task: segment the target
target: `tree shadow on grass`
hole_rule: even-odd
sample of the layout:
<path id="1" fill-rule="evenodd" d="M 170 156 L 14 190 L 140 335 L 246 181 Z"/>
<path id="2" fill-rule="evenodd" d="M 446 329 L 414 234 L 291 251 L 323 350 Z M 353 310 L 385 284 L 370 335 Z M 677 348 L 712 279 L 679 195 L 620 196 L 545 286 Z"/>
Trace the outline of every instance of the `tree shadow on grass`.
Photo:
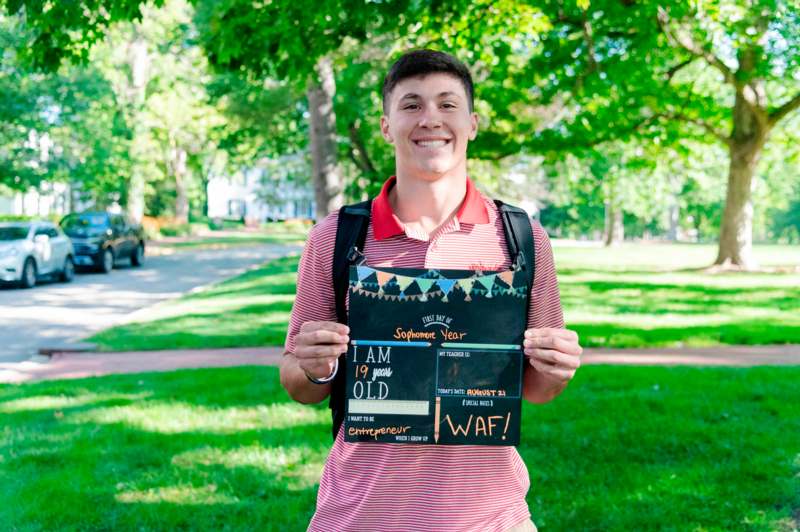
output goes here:
<path id="1" fill-rule="evenodd" d="M 800 325 L 774 324 L 760 319 L 734 321 L 720 324 L 693 326 L 651 327 L 633 327 L 612 323 L 588 323 L 572 322 L 567 325 L 579 333 L 583 347 L 615 347 L 624 348 L 669 347 L 724 345 L 752 345 L 793 344 L 800 343 Z"/>
<path id="2" fill-rule="evenodd" d="M 605 265 L 593 267 L 589 266 L 583 267 L 557 267 L 558 277 L 567 277 L 573 275 L 602 275 L 606 276 L 621 275 L 631 275 L 656 276 L 674 274 L 688 274 L 699 275 L 699 279 L 708 279 L 712 280 L 724 276 L 733 279 L 746 278 L 768 278 L 797 275 L 796 265 L 788 264 L 780 266 L 771 266 L 767 269 L 752 271 L 722 270 L 718 271 L 710 270 L 708 266 L 677 268 L 642 267 L 640 268 L 612 267 Z"/>
<path id="3" fill-rule="evenodd" d="M 800 289 L 784 286 L 729 287 L 721 287 L 696 284 L 628 282 L 624 280 L 618 281 L 584 281 L 568 282 L 561 283 L 585 287 L 593 292 L 604 293 L 620 290 L 638 290 L 645 292 L 656 291 L 660 290 L 695 295 L 716 297 L 727 296 L 748 296 L 759 295 L 771 291 L 789 292 L 800 296 Z"/>
<path id="4" fill-rule="evenodd" d="M 519 449 L 533 476 L 529 501 L 536 524 L 560 530 L 642 530 L 666 524 L 681 529 L 742 529 L 745 518 L 762 524 L 755 529 L 770 529 L 800 506 L 798 441 L 787 441 L 786 434 L 800 432 L 800 390 L 793 383 L 800 375 L 800 368 L 636 368 L 616 366 L 582 370 L 560 399 L 545 405 L 524 405 L 523 440 Z"/>
<path id="5" fill-rule="evenodd" d="M 5 437 L 0 452 L 0 499 L 15 502 L 0 509 L 0 521 L 20 529 L 277 530 L 304 529 L 313 512 L 317 477 L 330 445 L 326 407 L 294 405 L 281 389 L 276 368 L 227 368 L 144 374 L 0 387 L 0 407 L 13 399 L 17 408 L 4 417 Z M 797 441 L 785 435 L 800 433 L 800 368 L 760 368 L 732 369 L 596 367 L 583 369 L 557 402 L 523 407 L 523 439 L 519 449 L 533 477 L 529 501 L 537 524 L 559 530 L 608 529 L 646 530 L 656 523 L 670 523 L 679 528 L 738 529 L 744 517 L 762 516 L 764 530 L 799 506 Z M 303 422 L 278 428 L 234 428 L 212 425 L 263 405 L 299 407 L 321 422 Z M 22 435 L 13 445 L 20 450 L 43 442 L 25 440 L 25 434 L 42 433 L 64 436 L 49 455 L 20 461 L 8 455 L 8 431 Z M 60 394 L 101 398 L 56 410 L 19 408 Z M 130 394 L 131 399 L 104 400 L 112 394 Z M 211 409 L 219 409 L 221 417 L 205 420 Z M 141 424 L 155 418 L 157 425 L 145 431 Z M 192 405 L 198 410 L 194 419 L 185 416 Z M 122 420 L 106 416 L 121 409 Z M 174 406 L 172 416 L 161 405 Z"/>
<path id="6" fill-rule="evenodd" d="M 263 291 L 257 293 L 281 295 L 294 294 L 296 287 L 295 277 L 298 265 L 299 257 L 295 256 L 289 256 L 270 261 L 261 267 L 224 282 L 196 295 L 190 297 L 204 298 L 210 296 L 222 296 L 253 295 L 256 288 Z M 284 276 L 285 274 L 292 277 L 288 280 L 276 280 L 276 276 Z"/>
<path id="7" fill-rule="evenodd" d="M 82 380 L 59 384 L 43 383 L 1 389 L 0 406 L 14 400 L 17 407 L 4 413 L 5 436 L 0 442 L 0 478 L 11 479 L 0 488 L 0 499 L 14 498 L 14 508 L 0 509 L 0 519 L 14 528 L 91 529 L 291 530 L 304 528 L 314 509 L 316 483 L 330 443 L 327 427 L 319 422 L 301 422 L 268 429 L 270 422 L 241 430 L 226 426 L 210 431 L 214 421 L 200 419 L 204 430 L 194 430 L 192 423 L 218 409 L 217 421 L 262 407 L 271 398 L 271 406 L 305 410 L 314 420 L 327 419 L 327 408 L 298 405 L 279 393 L 275 368 L 239 368 L 227 370 L 200 370 L 170 374 L 157 373 Z M 69 390 L 74 398 L 90 392 L 96 397 L 128 390 L 146 390 L 147 399 L 85 402 L 56 410 L 22 409 L 21 399 L 51 398 Z M 147 416 L 149 410 L 158 420 L 148 430 L 140 426 L 142 418 L 124 419 L 134 411 Z M 237 390 L 216 394 L 217 386 L 239 382 Z M 193 405 L 200 412 L 195 418 L 181 419 Z M 44 433 L 52 436 L 49 442 L 33 436 Z M 103 420 L 109 414 L 119 414 L 119 419 Z"/>
<path id="8" fill-rule="evenodd" d="M 568 308 L 582 308 L 589 304 L 612 307 L 617 315 L 626 313 L 660 315 L 666 314 L 687 315 L 698 315 L 709 314 L 725 308 L 736 310 L 751 307 L 761 310 L 766 308 L 778 311 L 787 310 L 800 310 L 800 289 L 785 286 L 728 288 L 708 286 L 656 283 L 596 281 L 562 283 L 562 302 Z"/>
<path id="9" fill-rule="evenodd" d="M 282 345 L 286 337 L 288 319 L 293 303 L 292 301 L 276 301 L 268 304 L 254 304 L 224 311 L 225 319 L 219 318 L 218 311 L 200 312 L 145 322 L 136 322 L 120 326 L 93 336 L 87 340 L 100 344 L 104 349 L 113 350 L 119 349 L 134 350 L 163 349 L 167 346 L 177 348 L 201 348 L 254 347 Z M 271 315 L 276 315 L 273 320 L 265 321 Z"/>

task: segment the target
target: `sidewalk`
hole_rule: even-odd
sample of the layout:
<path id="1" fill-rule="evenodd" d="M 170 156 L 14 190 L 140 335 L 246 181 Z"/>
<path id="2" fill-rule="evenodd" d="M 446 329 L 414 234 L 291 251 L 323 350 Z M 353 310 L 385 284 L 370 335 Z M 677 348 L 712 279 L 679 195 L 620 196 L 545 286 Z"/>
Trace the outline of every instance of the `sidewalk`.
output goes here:
<path id="1" fill-rule="evenodd" d="M 84 353 L 56 353 L 52 357 L 38 356 L 31 360 L 17 363 L 0 363 L 0 383 L 17 383 L 31 381 L 54 379 L 70 379 L 124 373 L 137 373 L 153 371 L 169 371 L 188 368 L 223 367 L 254 365 L 278 365 L 283 349 L 274 346 L 264 348 L 243 348 L 122 352 Z"/>
<path id="2" fill-rule="evenodd" d="M 36 359 L 17 363 L 0 363 L 0 383 L 17 383 L 53 379 L 70 379 L 124 373 L 136 373 L 154 371 L 169 371 L 188 368 L 223 367 L 254 365 L 279 365 L 283 349 L 279 347 L 243 348 L 96 353 L 58 353 L 49 358 L 41 356 Z M 710 366 L 800 365 L 800 345 L 774 345 L 770 346 L 725 346 L 710 348 L 662 349 L 586 349 L 582 358 L 583 365 L 609 364 L 632 365 L 677 365 Z"/>

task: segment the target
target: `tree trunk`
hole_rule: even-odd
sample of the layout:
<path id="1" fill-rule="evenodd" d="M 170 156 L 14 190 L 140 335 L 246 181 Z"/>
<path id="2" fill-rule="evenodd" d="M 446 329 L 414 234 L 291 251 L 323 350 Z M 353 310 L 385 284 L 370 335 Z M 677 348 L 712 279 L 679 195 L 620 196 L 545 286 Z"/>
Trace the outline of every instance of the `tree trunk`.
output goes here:
<path id="1" fill-rule="evenodd" d="M 677 196 L 673 195 L 670 198 L 670 203 L 668 210 L 669 225 L 667 239 L 675 243 L 678 241 L 679 225 L 680 209 Z"/>
<path id="2" fill-rule="evenodd" d="M 714 264 L 728 267 L 733 266 L 744 269 L 751 269 L 756 267 L 752 252 L 753 215 L 752 192 L 752 182 L 757 164 L 769 132 L 769 127 L 764 110 L 765 99 L 763 83 L 754 81 L 736 91 L 733 113 L 733 131 L 729 143 L 729 168 L 726 200 L 721 227 L 718 254 Z M 740 54 L 740 67 L 746 70 L 751 68 L 754 60 L 747 52 Z"/>
<path id="3" fill-rule="evenodd" d="M 310 139 L 312 159 L 312 179 L 314 186 L 316 206 L 316 218 L 318 222 L 329 213 L 341 206 L 343 202 L 341 171 L 337 163 L 336 119 L 333 104 L 333 99 L 335 92 L 335 81 L 330 60 L 323 57 L 318 62 L 316 66 L 317 79 L 313 80 L 307 94 L 310 113 Z"/>
<path id="4" fill-rule="evenodd" d="M 209 174 L 203 173 L 201 176 L 201 198 L 202 204 L 201 209 L 203 218 L 208 218 L 208 187 L 210 178 Z"/>
<path id="5" fill-rule="evenodd" d="M 730 158 L 726 200 L 722 221 L 719 244 L 718 255 L 714 265 L 735 266 L 745 269 L 751 269 L 757 267 L 752 255 L 753 207 L 751 194 L 752 190 L 752 181 L 761 151 L 761 146 L 756 147 L 749 143 L 739 143 L 733 142 L 729 150 Z"/>
<path id="6" fill-rule="evenodd" d="M 127 198 L 127 211 L 130 217 L 137 221 L 141 221 L 144 213 L 145 203 L 144 197 L 145 181 L 141 162 L 148 155 L 144 152 L 143 139 L 147 132 L 146 126 L 142 116 L 146 95 L 145 91 L 148 75 L 148 65 L 147 42 L 137 29 L 134 39 L 130 43 L 128 49 L 128 61 L 130 69 L 130 84 L 128 90 L 128 102 L 131 110 L 129 114 L 130 126 L 133 131 L 129 156 L 131 160 L 131 175 L 128 183 Z"/>
<path id="7" fill-rule="evenodd" d="M 612 201 L 608 200 L 605 203 L 605 213 L 604 246 L 610 246 L 620 244 L 624 239 L 624 229 L 622 209 L 614 205 Z"/>
<path id="8" fill-rule="evenodd" d="M 668 172 L 667 177 L 670 191 L 669 195 L 667 216 L 668 214 L 668 230 L 667 237 L 669 241 L 677 242 L 679 238 L 680 228 L 680 194 L 682 186 L 681 180 L 677 175 L 683 175 L 685 172 L 681 165 L 672 163 L 670 166 L 671 171 Z"/>
<path id="9" fill-rule="evenodd" d="M 176 189 L 175 216 L 176 223 L 181 224 L 186 224 L 189 220 L 188 215 L 189 211 L 189 207 L 187 187 L 187 154 L 186 150 L 180 147 L 174 147 L 172 150 L 172 169 L 175 181 Z"/>

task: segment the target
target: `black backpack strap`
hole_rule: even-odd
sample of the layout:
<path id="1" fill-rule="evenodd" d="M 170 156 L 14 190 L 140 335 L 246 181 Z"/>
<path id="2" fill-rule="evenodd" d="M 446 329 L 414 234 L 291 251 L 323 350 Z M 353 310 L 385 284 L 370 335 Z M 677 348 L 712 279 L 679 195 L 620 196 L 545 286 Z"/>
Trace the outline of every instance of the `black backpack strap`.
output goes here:
<path id="1" fill-rule="evenodd" d="M 363 258 L 363 250 L 370 219 L 371 199 L 357 204 L 343 206 L 339 211 L 333 259 L 332 278 L 335 297 L 335 302 L 337 321 L 346 325 L 348 320 L 346 305 L 346 297 L 349 281 L 349 267 Z M 329 403 L 333 420 L 333 435 L 334 441 L 344 420 L 345 404 L 345 353 L 339 357 L 339 369 L 332 382 L 331 393 Z"/>
<path id="2" fill-rule="evenodd" d="M 517 207 L 506 204 L 499 200 L 494 200 L 502 219 L 505 237 L 512 263 L 512 267 L 525 270 L 528 275 L 528 299 L 529 301 L 535 275 L 535 249 L 531 221 L 527 212 Z"/>

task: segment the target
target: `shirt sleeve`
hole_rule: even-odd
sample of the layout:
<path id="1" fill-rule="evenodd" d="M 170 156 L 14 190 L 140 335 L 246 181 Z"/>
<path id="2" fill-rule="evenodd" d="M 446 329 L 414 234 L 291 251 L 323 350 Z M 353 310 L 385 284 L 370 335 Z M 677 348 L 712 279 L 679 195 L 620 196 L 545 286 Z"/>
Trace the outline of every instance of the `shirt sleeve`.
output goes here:
<path id="1" fill-rule="evenodd" d="M 534 220 L 532 223 L 535 253 L 535 259 L 534 282 L 529 303 L 528 328 L 564 328 L 564 321 L 556 272 L 550 240 L 546 232 L 539 222 Z"/>
<path id="2" fill-rule="evenodd" d="M 338 215 L 335 211 L 311 230 L 300 260 L 297 274 L 296 295 L 292 309 L 285 344 L 285 351 L 289 353 L 295 352 L 295 338 L 302 324 L 308 321 L 336 321 L 335 297 L 332 281 L 332 265 Z"/>

